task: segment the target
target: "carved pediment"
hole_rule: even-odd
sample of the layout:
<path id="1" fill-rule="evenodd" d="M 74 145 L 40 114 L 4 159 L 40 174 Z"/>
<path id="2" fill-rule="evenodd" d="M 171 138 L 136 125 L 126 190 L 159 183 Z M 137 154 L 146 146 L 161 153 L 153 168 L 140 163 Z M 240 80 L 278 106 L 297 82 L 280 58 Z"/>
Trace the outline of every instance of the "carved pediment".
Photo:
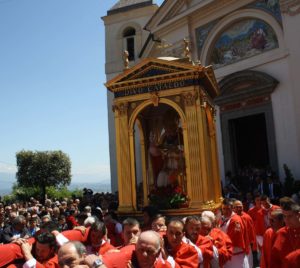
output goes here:
<path id="1" fill-rule="evenodd" d="M 200 65 L 195 65 L 186 59 L 165 58 L 163 59 L 145 59 L 134 67 L 124 70 L 124 72 L 106 83 L 106 87 L 112 92 L 113 92 L 116 98 L 131 96 L 140 94 L 149 93 L 172 89 L 200 85 L 205 88 L 209 95 L 213 98 L 219 94 L 218 86 L 211 66 L 207 67 Z"/>
<path id="2" fill-rule="evenodd" d="M 134 80 L 137 79 L 151 77 L 168 74 L 189 70 L 189 69 L 178 66 L 169 65 L 165 63 L 154 61 L 149 61 L 149 62 L 141 66 L 137 69 L 131 72 L 127 75 L 123 77 L 120 81 Z"/>
<path id="3" fill-rule="evenodd" d="M 195 70 L 195 66 L 190 63 L 186 64 L 187 63 L 182 63 L 178 58 L 160 58 L 156 59 L 152 58 L 146 59 L 141 62 L 133 67 L 126 70 L 121 74 L 106 83 L 106 86 L 109 88 L 114 85 L 120 85 L 126 83 L 135 82 L 139 82 L 142 80 L 157 79 L 164 78 L 169 75 L 179 74 L 183 72 L 190 72 Z"/>

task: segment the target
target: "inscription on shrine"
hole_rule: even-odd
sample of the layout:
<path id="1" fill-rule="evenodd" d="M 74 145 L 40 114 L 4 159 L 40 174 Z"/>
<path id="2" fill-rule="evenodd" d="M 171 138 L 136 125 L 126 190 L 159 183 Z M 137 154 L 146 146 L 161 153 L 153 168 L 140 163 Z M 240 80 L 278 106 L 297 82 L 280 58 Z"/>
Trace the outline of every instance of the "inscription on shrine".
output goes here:
<path id="1" fill-rule="evenodd" d="M 160 91 L 179 88 L 186 87 L 199 84 L 199 81 L 195 79 L 187 79 L 189 80 L 174 81 L 159 83 L 158 84 L 141 87 L 134 88 L 130 88 L 116 92 L 114 94 L 115 98 L 117 98 L 135 95 Z"/>

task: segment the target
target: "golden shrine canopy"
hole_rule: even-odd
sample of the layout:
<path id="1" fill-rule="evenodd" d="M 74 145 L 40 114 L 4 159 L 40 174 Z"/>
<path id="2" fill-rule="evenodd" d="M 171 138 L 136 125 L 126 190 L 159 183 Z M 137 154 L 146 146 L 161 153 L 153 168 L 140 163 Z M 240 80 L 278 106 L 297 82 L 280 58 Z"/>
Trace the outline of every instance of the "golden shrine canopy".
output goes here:
<path id="1" fill-rule="evenodd" d="M 113 110 L 115 115 L 119 201 L 119 212 L 131 214 L 136 213 L 144 206 L 151 204 L 165 210 L 170 214 L 193 214 L 205 209 L 213 209 L 219 206 L 221 201 L 221 193 L 219 169 L 217 155 L 215 124 L 214 120 L 215 111 L 213 100 L 220 92 L 211 66 L 205 67 L 200 64 L 194 64 L 187 59 L 166 58 L 152 59 L 143 59 L 139 64 L 129 69 L 127 64 L 124 72 L 106 83 L 106 87 L 114 94 Z"/>

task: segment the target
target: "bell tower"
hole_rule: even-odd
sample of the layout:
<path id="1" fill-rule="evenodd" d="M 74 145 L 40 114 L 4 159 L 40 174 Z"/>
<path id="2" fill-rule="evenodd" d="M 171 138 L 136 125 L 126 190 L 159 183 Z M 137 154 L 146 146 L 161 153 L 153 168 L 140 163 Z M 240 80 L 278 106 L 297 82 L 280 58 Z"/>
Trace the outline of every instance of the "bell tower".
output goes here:
<path id="1" fill-rule="evenodd" d="M 146 41 L 150 33 L 143 29 L 146 24 L 159 7 L 153 3 L 153 0 L 119 0 L 112 8 L 107 11 L 107 15 L 101 18 L 103 19 L 105 26 L 105 69 L 107 81 L 111 79 L 122 72 L 124 68 L 124 51 L 126 50 L 128 53 L 129 66 L 135 66 L 140 60 L 139 56 Z M 113 94 L 110 92 L 107 93 L 108 113 L 108 117 L 110 146 L 110 158 L 111 178 L 112 192 L 118 191 L 117 178 L 117 168 L 115 134 L 114 115 L 112 111 L 112 106 Z"/>

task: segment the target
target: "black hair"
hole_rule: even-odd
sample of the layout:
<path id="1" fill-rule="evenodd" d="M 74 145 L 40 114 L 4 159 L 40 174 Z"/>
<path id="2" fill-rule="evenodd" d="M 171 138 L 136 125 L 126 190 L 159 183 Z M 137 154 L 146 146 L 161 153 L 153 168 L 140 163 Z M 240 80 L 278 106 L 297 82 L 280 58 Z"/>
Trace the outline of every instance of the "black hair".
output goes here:
<path id="1" fill-rule="evenodd" d="M 42 244 L 48 244 L 51 248 L 55 248 L 56 246 L 56 239 L 55 235 L 52 234 L 52 233 L 44 232 L 46 233 L 41 233 L 35 237 L 37 242 L 41 243 Z"/>
<path id="2" fill-rule="evenodd" d="M 140 227 L 140 223 L 134 218 L 127 218 L 122 222 L 123 228 L 127 225 L 128 226 L 134 226 L 138 225 L 136 226 Z"/>
<path id="3" fill-rule="evenodd" d="M 96 221 L 92 224 L 90 228 L 90 232 L 93 231 L 101 231 L 104 237 L 105 234 L 106 236 L 107 231 L 106 227 L 103 221 L 98 220 Z"/>

